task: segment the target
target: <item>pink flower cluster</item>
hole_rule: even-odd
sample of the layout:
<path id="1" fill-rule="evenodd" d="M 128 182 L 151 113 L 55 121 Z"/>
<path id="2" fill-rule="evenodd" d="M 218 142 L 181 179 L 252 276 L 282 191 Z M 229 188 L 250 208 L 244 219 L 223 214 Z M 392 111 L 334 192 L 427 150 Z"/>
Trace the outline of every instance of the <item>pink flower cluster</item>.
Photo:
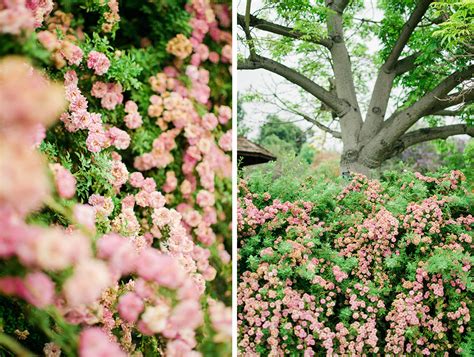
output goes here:
<path id="1" fill-rule="evenodd" d="M 2 109 L 0 115 L 0 150 L 4 159 L 0 160 L 0 171 L 2 179 L 0 187 L 0 206 L 7 211 L 2 214 L 8 214 L 12 211 L 22 215 L 40 207 L 50 190 L 47 173 L 44 167 L 43 159 L 33 148 L 33 138 L 38 129 L 50 124 L 54 119 L 64 108 L 65 103 L 61 86 L 50 81 L 32 67 L 27 61 L 19 57 L 5 57 L 0 62 L 0 105 Z"/>
<path id="2" fill-rule="evenodd" d="M 107 130 L 102 123 L 100 114 L 87 112 L 88 102 L 78 87 L 79 80 L 75 71 L 68 71 L 65 75 L 66 98 L 69 102 L 69 112 L 62 114 L 60 119 L 65 125 L 66 129 L 70 132 L 74 132 L 78 130 L 88 130 L 88 136 L 86 142 L 87 148 L 92 152 L 98 152 L 112 145 L 120 149 L 126 149 L 130 142 L 129 134 L 124 131 L 113 126 Z M 114 89 L 113 93 L 114 99 L 117 93 Z M 109 87 L 101 82 L 96 82 L 104 85 L 107 89 Z"/>
<path id="3" fill-rule="evenodd" d="M 125 111 L 127 114 L 124 118 L 125 125 L 130 129 L 135 129 L 139 128 L 142 124 L 142 118 L 139 112 L 138 111 L 138 107 L 136 103 L 130 100 L 125 103 Z"/>
<path id="4" fill-rule="evenodd" d="M 53 0 L 35 1 L 18 0 L 20 1 L 2 1 L 0 8 L 0 33 L 6 33 L 15 35 L 19 35 L 23 32 L 30 32 L 39 27 L 40 27 L 46 16 L 48 16 L 53 9 Z"/>
<path id="5" fill-rule="evenodd" d="M 231 43 L 232 39 L 230 32 L 220 29 L 219 24 L 223 27 L 230 27 L 231 21 L 227 5 L 216 5 L 212 14 L 209 10 L 209 4 L 199 1 L 194 1 L 187 5 L 189 11 L 193 16 L 190 22 L 192 29 L 192 36 L 190 40 L 193 47 L 194 53 L 191 57 L 191 64 L 197 66 L 202 62 L 208 60 L 213 63 L 217 63 L 220 61 L 224 63 L 231 63 L 232 55 Z M 221 54 L 210 50 L 207 46 L 203 45 L 203 40 L 208 33 L 213 41 L 223 43 Z"/>
<path id="6" fill-rule="evenodd" d="M 242 356 L 254 356 L 264 351 L 271 355 L 349 355 L 382 354 L 448 355 L 461 352 L 458 342 L 465 338 L 471 316 L 466 282 L 471 271 L 469 252 L 472 248 L 472 231 L 474 220 L 471 215 L 452 214 L 446 207 L 451 201 L 449 196 L 435 196 L 405 204 L 406 211 L 395 216 L 387 207 L 399 209 L 400 199 L 388 194 L 382 183 L 357 175 L 336 198 L 337 206 L 331 214 L 326 211 L 329 222 L 321 222 L 312 212 L 314 205 L 309 202 L 288 202 L 272 201 L 269 193 L 257 194 L 251 192 L 245 181 L 240 182 L 237 221 L 241 250 L 240 263 L 244 268 L 240 275 L 238 289 L 238 308 L 239 349 Z M 437 182 L 441 186 L 432 188 L 448 194 L 466 193 L 459 183 L 462 175 L 454 172 L 436 181 L 420 176 L 415 178 L 428 185 Z M 441 273 L 439 266 L 451 266 Z M 349 198 L 357 198 L 356 205 Z"/>
<path id="7" fill-rule="evenodd" d="M 49 164 L 50 168 L 53 173 L 55 182 L 56 189 L 60 197 L 68 199 L 72 198 L 75 194 L 76 190 L 76 180 L 74 176 L 70 172 L 70 171 L 65 168 L 61 165 L 56 163 L 57 164 Z"/>
<path id="8" fill-rule="evenodd" d="M 52 58 L 57 68 L 63 68 L 66 64 L 70 65 L 74 65 L 78 66 L 82 62 L 83 56 L 83 52 L 81 48 L 74 44 L 71 40 L 67 39 L 59 39 L 56 33 L 47 30 L 43 30 L 45 31 L 38 32 L 37 36 L 39 41 L 46 49 L 52 53 Z"/>
<path id="9" fill-rule="evenodd" d="M 0 214 L 3 230 L 1 238 L 1 257 L 7 259 L 16 256 L 22 264 L 33 271 L 23 278 L 12 276 L 3 277 L 0 281 L 0 290 L 3 294 L 19 296 L 35 306 L 55 305 L 71 323 L 96 324 L 98 317 L 103 324 L 102 329 L 94 328 L 83 330 L 80 341 L 80 354 L 85 356 L 111 353 L 118 355 L 124 354 L 110 331 L 116 324 L 114 316 L 105 314 L 108 305 L 104 307 L 104 315 L 97 317 L 91 308 L 123 275 L 135 274 L 137 278 L 132 281 L 134 288 L 130 293 L 135 299 L 115 297 L 119 302 L 119 315 L 130 323 L 135 323 L 140 333 L 153 335 L 159 333 L 167 339 L 170 352 L 190 353 L 196 345 L 194 330 L 200 326 L 203 318 L 199 299 L 205 288 L 205 279 L 213 279 L 216 271 L 209 264 L 209 251 L 194 245 L 181 222 L 180 213 L 164 208 L 165 199 L 156 189 L 155 181 L 136 172 L 131 178 L 131 184 L 140 190 L 135 196 L 127 196 L 122 201 L 122 211 L 112 221 L 112 228 L 126 236 L 106 235 L 98 240 L 98 256 L 94 257 L 91 247 L 91 241 L 82 233 L 71 226 L 67 229 L 57 228 L 41 228 L 24 224 L 10 208 L 8 202 L 1 201 Z M 89 198 L 92 206 L 76 205 L 73 210 L 75 223 L 93 230 L 95 215 L 105 217 L 111 214 L 113 207 L 111 200 L 102 196 L 94 195 Z M 152 209 L 154 227 L 149 228 L 160 240 L 167 236 L 167 243 L 161 252 L 152 247 L 153 235 L 139 236 L 141 226 L 134 213 L 135 202 L 142 207 Z M 59 195 L 70 199 L 75 193 L 75 178 L 60 164 L 51 165 Z M 119 155 L 115 153 L 111 171 L 111 184 L 118 191 L 129 180 L 129 174 Z M 80 92 L 76 90 L 77 78 L 70 72 L 67 93 L 75 114 L 85 109 Z M 73 267 L 73 274 L 57 289 L 47 273 L 65 270 Z M 164 299 L 157 292 L 163 288 L 175 290 L 177 303 Z M 108 139 L 117 146 L 122 147 L 118 128 L 111 128 L 108 132 Z M 200 196 L 200 203 L 206 207 L 214 203 L 212 193 L 203 190 Z M 33 164 L 38 162 L 38 168 L 45 167 L 41 160 L 23 160 L 29 173 Z M 31 206 L 27 204 L 24 213 L 30 210 Z M 216 319 L 216 328 L 223 329 Z M 34 199 L 39 203 L 44 195 Z M 21 168 L 22 162 L 15 162 Z M 221 312 L 217 309 L 216 318 Z"/>
<path id="10" fill-rule="evenodd" d="M 107 124 L 100 114 L 92 112 L 98 97 L 103 108 L 121 113 L 120 104 L 133 95 L 124 91 L 121 84 L 96 81 L 97 76 L 106 74 L 114 64 L 105 54 L 95 51 L 88 53 L 86 65 L 80 48 L 84 35 L 80 29 L 71 29 L 72 16 L 58 9 L 38 35 L 39 42 L 49 51 L 55 67 L 64 68 L 64 87 L 47 80 L 23 60 L 12 59 L 0 61 L 0 150 L 13 159 L 0 161 L 0 175 L 7 178 L 0 186 L 0 258 L 6 262 L 20 264 L 27 272 L 21 276 L 13 274 L 0 278 L 0 294 L 20 298 L 37 307 L 52 309 L 68 322 L 79 326 L 79 356 L 111 355 L 118 356 L 140 354 L 140 348 L 135 341 L 143 336 L 156 336 L 160 351 L 168 356 L 194 356 L 200 334 L 198 330 L 204 322 L 216 343 L 229 343 L 231 336 L 231 309 L 206 295 L 206 285 L 216 277 L 215 260 L 228 265 L 231 259 L 223 244 L 226 227 L 216 227 L 218 222 L 229 222 L 228 212 L 217 203 L 225 193 L 217 178 L 229 180 L 231 173 L 230 149 L 232 134 L 223 127 L 231 118 L 231 108 L 210 102 L 209 72 L 200 66 L 207 60 L 218 61 L 202 42 L 179 35 L 169 43 L 169 51 L 179 57 L 149 81 L 155 93 L 150 99 L 150 107 L 141 108 L 132 100 L 126 100 L 124 121 L 117 127 Z M 212 39 L 230 48 L 231 34 L 221 29 L 219 21 L 229 24 L 228 8 L 193 0 L 187 7 L 192 17 L 207 22 Z M 145 123 L 148 129 L 150 118 L 154 118 L 160 134 L 154 139 L 151 151 L 134 158 L 128 150 L 123 157 L 111 149 L 126 150 L 134 137 L 125 130 L 141 128 L 144 120 L 140 114 L 148 113 Z M 80 165 L 71 150 L 50 155 L 50 136 L 55 135 L 66 142 L 81 138 L 90 153 L 79 152 Z M 102 4 L 107 7 L 101 29 L 107 33 L 118 21 L 118 3 L 112 0 Z M 61 114 L 61 124 L 48 133 L 48 141 L 42 148 L 49 154 L 50 167 L 34 149 L 45 138 L 45 128 Z M 30 214 L 33 222 L 47 214 L 34 211 L 46 204 L 45 212 L 54 211 L 51 227 L 42 227 L 24 220 Z M 103 169 L 101 180 L 96 180 L 97 172 L 91 173 L 92 182 L 83 182 L 87 167 Z M 59 356 L 60 347 L 52 341 L 44 346 L 46 355 Z M 190 53 L 200 55 L 200 62 L 188 64 Z M 163 169 L 164 181 L 156 177 L 157 170 L 143 173 L 156 168 Z M 91 98 L 86 96 L 85 88 L 91 88 Z M 128 166 L 133 159 L 137 173 Z M 182 80 L 183 75 L 189 75 L 191 83 Z M 0 29 L 3 25 L 2 9 L 0 13 Z M 222 61 L 227 61 L 225 53 L 221 55 Z M 64 113 L 66 101 L 70 104 Z"/>
<path id="11" fill-rule="evenodd" d="M 196 100 L 200 103 L 205 104 L 208 102 L 210 94 L 210 89 L 208 85 L 209 79 L 209 72 L 204 69 L 198 69 L 196 66 L 190 65 L 186 69 L 186 74 L 191 81 L 191 87 L 190 96 Z"/>
<path id="12" fill-rule="evenodd" d="M 91 91 L 91 95 L 97 98 L 100 98 L 102 107 L 109 110 L 114 110 L 118 104 L 121 104 L 123 100 L 122 87 L 120 83 L 106 83 L 98 81 L 94 83 Z"/>
<path id="13" fill-rule="evenodd" d="M 95 51 L 91 51 L 88 56 L 87 62 L 87 66 L 89 69 L 93 69 L 95 74 L 100 75 L 101 75 L 105 74 L 108 70 L 110 66 L 110 62 L 106 55 L 100 52 Z"/>
<path id="14" fill-rule="evenodd" d="M 106 11 L 104 14 L 105 23 L 102 24 L 102 30 L 105 32 L 111 32 L 114 27 L 115 24 L 119 22 L 120 19 L 118 1 L 116 0 L 107 0 L 106 4 L 110 11 Z"/>

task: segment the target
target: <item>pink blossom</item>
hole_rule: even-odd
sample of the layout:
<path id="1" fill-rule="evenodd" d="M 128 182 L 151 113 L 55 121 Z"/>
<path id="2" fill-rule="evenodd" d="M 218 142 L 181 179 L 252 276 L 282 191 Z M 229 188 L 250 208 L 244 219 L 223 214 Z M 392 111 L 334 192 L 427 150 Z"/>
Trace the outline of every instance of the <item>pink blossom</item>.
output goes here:
<path id="1" fill-rule="evenodd" d="M 96 75 L 101 75 L 105 74 L 108 70 L 110 66 L 110 62 L 108 58 L 107 58 L 105 54 L 95 51 L 91 51 L 88 56 L 87 67 L 94 70 Z"/>
<path id="2" fill-rule="evenodd" d="M 153 178 L 152 178 L 148 177 L 150 178 L 146 178 L 143 182 L 142 188 L 147 192 L 151 193 L 151 192 L 155 191 L 156 187 L 156 183 Z"/>
<path id="3" fill-rule="evenodd" d="M 166 174 L 166 179 L 165 183 L 162 188 L 164 192 L 169 193 L 169 192 L 173 192 L 176 189 L 177 185 L 178 182 L 175 174 L 174 171 L 168 171 Z"/>
<path id="4" fill-rule="evenodd" d="M 79 47 L 68 41 L 62 41 L 61 46 L 60 52 L 64 57 L 70 65 L 78 65 L 81 63 L 83 56 L 83 51 Z"/>
<path id="5" fill-rule="evenodd" d="M 218 119 L 220 123 L 224 125 L 225 124 L 229 121 L 232 115 L 232 112 L 230 107 L 226 106 L 220 106 L 218 110 Z"/>
<path id="6" fill-rule="evenodd" d="M 91 205 L 85 204 L 76 204 L 73 209 L 73 215 L 76 222 L 90 230 L 94 231 L 95 229 L 95 213 L 96 213 L 95 209 Z"/>
<path id="7" fill-rule="evenodd" d="M 23 298 L 28 302 L 33 305 L 37 307 L 42 308 L 53 303 L 53 299 L 55 295 L 55 285 L 51 279 L 45 274 L 41 272 L 34 272 L 30 273 L 25 277 L 23 282 L 24 286 Z"/>
<path id="8" fill-rule="evenodd" d="M 136 294 L 130 292 L 120 297 L 118 306 L 118 310 L 121 317 L 126 321 L 133 323 L 137 321 L 139 314 L 144 310 L 144 304 L 142 299 Z"/>
<path id="9" fill-rule="evenodd" d="M 102 82 L 100 81 L 96 81 L 98 82 L 94 82 L 91 91 L 91 95 L 98 98 L 103 98 L 107 92 L 108 90 L 107 83 Z"/>
<path id="10" fill-rule="evenodd" d="M 180 331 L 187 329 L 194 329 L 201 325 L 203 321 L 203 314 L 201 310 L 198 302 L 193 300 L 186 300 L 186 301 L 179 303 L 173 310 L 169 321 L 173 329 Z"/>
<path id="11" fill-rule="evenodd" d="M 134 112 L 127 114 L 124 118 L 125 125 L 130 129 L 136 129 L 143 125 L 141 124 L 143 123 L 141 115 L 137 112 Z"/>
<path id="12" fill-rule="evenodd" d="M 63 287 L 63 291 L 69 305 L 72 306 L 76 306 L 84 304 L 90 304 L 100 297 L 102 291 L 108 287 L 111 282 L 111 275 L 105 263 L 99 260 L 89 259 L 80 262 L 75 268 L 72 276 L 66 280 Z"/>
<path id="13" fill-rule="evenodd" d="M 132 186 L 136 188 L 141 188 L 145 180 L 142 173 L 138 172 L 134 172 L 130 174 L 130 178 L 129 181 Z"/>
<path id="14" fill-rule="evenodd" d="M 128 171 L 126 167 L 122 162 L 118 161 L 113 161 L 112 164 L 111 170 L 111 174 L 112 176 L 110 181 L 113 186 L 117 188 L 119 188 L 128 181 Z"/>
<path id="15" fill-rule="evenodd" d="M 127 149 L 130 143 L 130 137 L 127 132 L 124 131 L 115 127 L 112 127 L 108 129 L 107 134 L 111 144 L 117 148 L 122 150 Z"/>
<path id="16" fill-rule="evenodd" d="M 47 275 L 41 272 L 34 272 L 26 275 L 24 279 L 17 277 L 0 277 L 0 292 L 7 295 L 14 295 L 22 298 L 29 303 L 37 307 L 43 308 L 48 305 L 52 304 L 55 293 L 54 283 L 52 281 Z"/>
<path id="17" fill-rule="evenodd" d="M 95 194 L 92 194 L 89 198 L 88 203 L 93 206 L 94 209 L 96 213 L 96 215 L 101 215 L 99 216 L 107 217 L 112 213 L 114 206 L 112 199 L 110 197 L 106 197 Z"/>
<path id="18" fill-rule="evenodd" d="M 217 52 L 213 51 L 212 50 L 209 54 L 209 61 L 215 64 L 217 64 L 219 62 L 220 58 L 219 54 Z"/>
<path id="19" fill-rule="evenodd" d="M 90 131 L 86 140 L 86 145 L 89 151 L 96 153 L 109 146 L 109 142 L 106 134 L 102 132 L 94 132 Z"/>
<path id="20" fill-rule="evenodd" d="M 225 45 L 222 49 L 222 54 L 221 52 L 222 58 L 222 62 L 225 63 L 231 63 L 232 61 L 232 47 L 229 45 Z"/>
<path id="21" fill-rule="evenodd" d="M 2 177 L 0 188 L 0 206 L 10 208 L 21 214 L 25 214 L 40 207 L 43 201 L 47 196 L 50 190 L 48 178 L 46 174 L 43 158 L 35 151 L 24 145 L 18 145 L 18 142 L 11 142 L 12 139 L 6 138 L 0 136 L 0 151 L 3 157 L 9 158 L 0 160 L 0 176 Z M 31 177 L 36 178 L 31 181 Z"/>
<path id="22" fill-rule="evenodd" d="M 19 57 L 11 56 L 7 56 L 0 59 L 0 108 L 2 108 L 0 115 L 0 134 L 6 131 L 21 130 L 30 128 L 38 123 L 41 123 L 47 126 L 55 120 L 63 110 L 65 106 L 64 91 L 63 86 L 52 82 L 45 78 L 42 73 L 36 70 L 25 60 Z"/>
<path id="23" fill-rule="evenodd" d="M 36 34 L 39 42 L 50 52 L 55 50 L 59 48 L 61 44 L 56 35 L 49 31 L 40 31 Z"/>
<path id="24" fill-rule="evenodd" d="M 232 131 L 230 128 L 219 140 L 219 146 L 225 151 L 231 151 L 232 149 Z"/>
<path id="25" fill-rule="evenodd" d="M 209 300 L 209 313 L 213 328 L 217 333 L 217 340 L 222 341 L 231 340 L 232 336 L 232 307 L 226 307 L 222 302 L 210 299 Z"/>
<path id="26" fill-rule="evenodd" d="M 161 304 L 157 306 L 150 306 L 146 308 L 141 318 L 141 320 L 145 325 L 150 332 L 155 333 L 159 333 L 164 331 L 167 326 L 167 321 L 170 311 L 169 306 L 165 304 Z"/>
<path id="27" fill-rule="evenodd" d="M 56 163 L 57 164 L 50 164 L 50 168 L 52 171 L 54 176 L 56 188 L 59 195 L 63 198 L 67 198 L 67 199 L 71 198 L 75 195 L 76 189 L 76 179 L 70 172 L 70 171 L 65 168 L 61 165 Z"/>
<path id="28" fill-rule="evenodd" d="M 214 114 L 210 113 L 206 113 L 202 118 L 202 124 L 206 130 L 207 130 L 211 131 L 215 129 L 218 124 L 218 120 L 216 116 Z"/>
<path id="29" fill-rule="evenodd" d="M 184 341 L 180 339 L 175 339 L 177 340 L 172 340 L 167 344 L 166 351 L 166 355 L 169 357 L 178 357 L 183 356 L 198 357 L 192 351 L 192 347 Z"/>
<path id="30" fill-rule="evenodd" d="M 163 254 L 152 248 L 148 248 L 141 253 L 137 263 L 137 273 L 146 280 L 154 281 L 161 285 L 171 288 L 177 288 L 182 282 L 184 277 L 183 272 L 175 260 L 170 256 Z"/>
<path id="31" fill-rule="evenodd" d="M 119 345 L 115 342 L 111 341 L 110 337 L 98 327 L 90 327 L 83 330 L 80 335 L 79 340 L 79 357 L 106 357 L 110 356 L 119 357 L 126 357 L 126 354 L 120 349 Z"/>
<path id="32" fill-rule="evenodd" d="M 61 350 L 60 346 L 59 346 L 53 342 L 49 342 L 45 344 L 43 348 L 43 352 L 45 355 L 45 357 L 60 357 L 61 355 Z"/>
<path id="33" fill-rule="evenodd" d="M 197 194 L 196 201 L 197 199 L 197 204 L 201 207 L 209 207 L 214 205 L 215 203 L 215 201 L 214 194 L 206 190 L 202 190 Z"/>

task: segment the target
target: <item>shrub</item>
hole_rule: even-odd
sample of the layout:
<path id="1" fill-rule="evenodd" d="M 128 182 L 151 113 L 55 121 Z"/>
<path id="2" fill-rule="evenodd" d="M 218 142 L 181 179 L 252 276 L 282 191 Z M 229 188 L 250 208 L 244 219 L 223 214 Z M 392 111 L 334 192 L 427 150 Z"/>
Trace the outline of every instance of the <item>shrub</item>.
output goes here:
<path id="1" fill-rule="evenodd" d="M 231 140 L 230 15 L 228 5 L 197 1 L 130 1 L 102 0 L 75 1 L 22 1 L 6 2 L 0 6 L 0 227 L 0 344 L 7 355 L 45 354 L 49 356 L 66 355 L 94 356 L 147 355 L 226 355 L 230 354 L 231 280 L 230 254 L 231 190 Z"/>
<path id="2" fill-rule="evenodd" d="M 238 232 L 239 239 L 238 274 L 238 310 L 239 350 L 244 355 L 358 355 L 377 354 L 400 355 L 459 354 L 472 355 L 474 338 L 470 320 L 473 310 L 472 255 L 474 218 L 471 214 L 474 206 L 473 196 L 467 191 L 462 172 L 455 172 L 426 176 L 416 173 L 386 173 L 379 182 L 357 175 L 347 184 L 318 181 L 298 182 L 292 201 L 284 201 L 290 196 L 286 190 L 280 193 L 275 185 L 268 185 L 273 194 L 262 190 L 261 177 L 251 177 L 248 182 L 241 180 L 239 185 Z"/>

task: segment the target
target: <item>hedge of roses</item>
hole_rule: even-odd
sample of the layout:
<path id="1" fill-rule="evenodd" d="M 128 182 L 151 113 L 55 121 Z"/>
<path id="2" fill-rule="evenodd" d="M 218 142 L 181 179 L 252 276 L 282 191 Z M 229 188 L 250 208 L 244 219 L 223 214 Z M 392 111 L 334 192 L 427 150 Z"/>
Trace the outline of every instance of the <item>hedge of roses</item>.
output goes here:
<path id="1" fill-rule="evenodd" d="M 292 202 L 281 202 L 275 189 L 280 183 L 264 185 L 266 178 L 256 175 L 240 182 L 238 215 L 239 253 L 238 311 L 239 349 L 243 356 L 267 355 L 342 356 L 381 355 L 445 355 L 461 354 L 471 357 L 474 350 L 474 335 L 471 319 L 474 312 L 473 297 L 472 253 L 474 232 L 474 196 L 465 188 L 464 175 L 458 171 L 424 176 L 418 173 L 388 173 L 379 181 L 357 175 L 347 184 L 334 183 L 308 177 L 295 194 L 300 198 Z M 273 198 L 267 190 L 275 191 Z"/>
<path id="2" fill-rule="evenodd" d="M 231 219 L 231 37 L 230 10 L 227 4 L 211 3 L 205 0 L 179 1 L 143 0 L 120 2 L 113 0 L 71 1 L 16 1 L 0 1 L 0 346 L 2 355 L 41 354 L 48 356 L 72 355 L 89 356 L 160 355 L 175 356 L 226 355 L 230 353 L 231 305 L 230 223 Z"/>

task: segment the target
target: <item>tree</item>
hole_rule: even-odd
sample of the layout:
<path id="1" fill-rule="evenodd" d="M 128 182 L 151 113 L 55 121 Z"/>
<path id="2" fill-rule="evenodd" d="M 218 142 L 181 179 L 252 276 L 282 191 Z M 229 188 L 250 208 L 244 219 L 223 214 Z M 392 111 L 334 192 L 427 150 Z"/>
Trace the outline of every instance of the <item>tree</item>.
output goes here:
<path id="1" fill-rule="evenodd" d="M 275 143 L 275 139 L 280 139 L 276 142 L 282 142 L 287 143 L 289 148 L 294 151 L 295 154 L 299 153 L 302 146 L 307 140 L 308 132 L 303 130 L 299 127 L 291 122 L 285 121 L 274 115 L 269 115 L 260 129 L 259 135 L 257 142 L 262 145 L 266 146 L 266 144 Z"/>
<path id="2" fill-rule="evenodd" d="M 293 98 L 278 98 L 279 102 L 289 111 L 300 116 L 343 141 L 341 172 L 351 171 L 368 174 L 374 169 L 379 168 L 383 162 L 415 144 L 461 134 L 474 135 L 474 127 L 470 126 L 474 96 L 473 81 L 474 67 L 472 60 L 474 49 L 470 41 L 473 37 L 474 9 L 469 0 L 454 1 L 410 0 L 384 0 L 379 6 L 384 18 L 377 20 L 364 18 L 364 2 L 360 0 L 316 0 L 296 0 L 286 1 L 264 0 L 262 8 L 252 13 L 251 1 L 247 0 L 245 14 L 238 14 L 238 22 L 241 29 L 240 44 L 245 46 L 246 57 L 239 55 L 238 70 L 263 69 L 281 76 L 299 88 L 303 99 L 297 104 Z M 458 124 L 443 125 L 443 116 L 455 116 L 461 120 Z M 377 66 L 375 83 L 369 95 L 367 84 Z M 372 55 L 368 43 L 380 43 L 381 48 Z M 336 131 L 324 122 L 335 120 L 340 128 Z M 418 127 L 424 117 L 429 127 Z"/>

